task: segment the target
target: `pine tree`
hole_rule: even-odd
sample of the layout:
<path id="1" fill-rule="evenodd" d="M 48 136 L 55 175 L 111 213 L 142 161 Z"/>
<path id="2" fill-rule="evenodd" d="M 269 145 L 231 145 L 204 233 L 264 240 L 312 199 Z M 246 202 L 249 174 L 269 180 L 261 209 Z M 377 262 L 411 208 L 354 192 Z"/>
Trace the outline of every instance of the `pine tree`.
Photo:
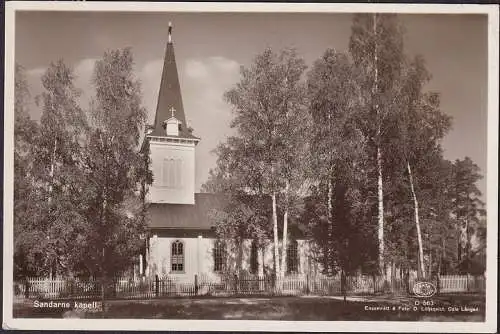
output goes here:
<path id="1" fill-rule="evenodd" d="M 469 272 L 471 268 L 472 248 L 473 248 L 472 241 L 474 235 L 484 229 L 483 218 L 486 214 L 484 207 L 484 202 L 480 199 L 481 193 L 477 186 L 477 181 L 482 178 L 479 167 L 467 156 L 463 160 L 458 159 L 453 163 L 452 174 L 453 183 L 452 190 L 452 203 L 453 207 L 452 212 L 456 223 L 457 243 L 457 258 L 458 270 L 462 273 Z"/>

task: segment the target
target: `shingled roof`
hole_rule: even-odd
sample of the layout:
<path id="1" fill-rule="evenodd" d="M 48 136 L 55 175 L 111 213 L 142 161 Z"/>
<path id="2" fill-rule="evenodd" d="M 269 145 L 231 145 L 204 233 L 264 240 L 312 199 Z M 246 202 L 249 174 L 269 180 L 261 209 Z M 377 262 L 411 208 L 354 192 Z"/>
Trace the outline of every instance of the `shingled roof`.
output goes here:
<path id="1" fill-rule="evenodd" d="M 195 205 L 186 204 L 151 203 L 148 209 L 149 219 L 149 225 L 150 229 L 172 229 L 176 228 L 191 229 L 209 229 L 213 226 L 208 216 L 213 209 L 224 207 L 226 200 L 224 196 L 218 194 L 206 193 L 195 193 Z"/>

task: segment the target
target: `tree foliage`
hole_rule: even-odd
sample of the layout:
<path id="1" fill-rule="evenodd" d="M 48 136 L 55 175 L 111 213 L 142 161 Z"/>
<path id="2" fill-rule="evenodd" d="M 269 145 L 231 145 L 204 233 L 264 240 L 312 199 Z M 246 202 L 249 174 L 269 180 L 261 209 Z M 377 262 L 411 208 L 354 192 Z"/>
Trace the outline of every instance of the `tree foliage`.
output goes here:
<path id="1" fill-rule="evenodd" d="M 129 49 L 106 52 L 102 59 L 97 61 L 94 69 L 93 82 L 96 89 L 96 97 L 89 112 L 89 125 L 86 135 L 86 143 L 82 148 L 84 177 L 86 181 L 85 196 L 87 203 L 85 214 L 88 230 L 80 235 L 78 245 L 87 255 L 83 257 L 85 266 L 92 274 L 107 278 L 117 274 L 125 269 L 130 265 L 134 255 L 139 253 L 145 241 L 140 239 L 145 232 L 145 223 L 142 206 L 138 192 L 146 168 L 143 157 L 138 151 L 140 132 L 146 117 L 145 109 L 141 106 L 140 87 L 138 80 L 133 76 L 133 57 Z"/>
<path id="2" fill-rule="evenodd" d="M 249 68 L 241 67 L 241 81 L 225 94 L 226 101 L 233 107 L 234 117 L 230 125 L 238 132 L 217 148 L 219 158 L 217 168 L 211 172 L 211 176 L 204 189 L 216 190 L 225 189 L 234 194 L 241 193 L 249 195 L 268 196 L 272 198 L 272 220 L 273 224 L 275 271 L 282 276 L 286 262 L 286 251 L 281 252 L 281 271 L 278 240 L 278 206 L 282 205 L 284 213 L 283 237 L 284 241 L 283 249 L 286 249 L 287 227 L 288 217 L 293 215 L 298 193 L 303 189 L 304 181 L 301 157 L 305 151 L 305 138 L 309 122 L 305 101 L 305 86 L 302 79 L 306 65 L 293 49 L 286 49 L 276 54 L 271 49 L 267 49 L 256 57 Z M 277 204 L 278 195 L 283 200 Z M 237 195 L 230 197 L 237 200 Z"/>
<path id="3" fill-rule="evenodd" d="M 306 122 L 281 112 L 287 85 L 275 64 L 280 63 L 269 49 L 260 54 L 250 68 L 242 69 L 241 81 L 225 96 L 235 112 L 232 126 L 238 130 L 238 135 L 230 138 L 217 149 L 218 163 L 205 186 L 206 191 L 270 195 L 279 194 L 277 202 L 281 212 L 286 212 L 282 194 L 290 175 L 295 175 L 295 182 L 308 192 L 293 190 L 295 215 L 307 226 L 315 246 L 313 255 L 327 273 L 363 271 L 385 273 L 387 266 L 407 273 L 418 268 L 432 275 L 438 273 L 471 272 L 470 259 L 480 254 L 485 233 L 483 204 L 479 199 L 476 184 L 481 175 L 471 160 L 453 163 L 445 159 L 441 142 L 451 128 L 451 118 L 440 110 L 439 93 L 427 91 L 427 85 L 431 79 L 422 56 L 409 57 L 405 54 L 403 42 L 404 28 L 395 14 L 358 14 L 354 16 L 348 55 L 329 48 L 314 64 L 308 74 L 306 95 L 296 94 L 296 105 L 307 104 L 310 117 Z M 246 229 L 253 220 L 237 213 L 244 205 L 235 211 L 239 227 Z M 301 135 L 301 150 L 292 148 L 297 134 Z"/>
<path id="4" fill-rule="evenodd" d="M 145 182 L 151 183 L 151 175 L 144 157 L 139 151 L 139 139 L 145 120 L 145 110 L 141 105 L 140 84 L 133 74 L 133 57 L 129 49 L 106 52 L 102 59 L 96 62 L 93 79 L 96 95 L 89 110 L 84 111 L 78 104 L 79 91 L 74 85 L 74 73 L 62 60 L 51 64 L 42 77 L 44 91 L 41 96 L 42 106 L 42 116 L 39 125 L 30 121 L 25 115 L 26 85 L 20 71 L 16 83 L 16 114 L 20 115 L 16 120 L 16 144 L 31 163 L 25 163 L 19 159 L 19 167 L 16 171 L 15 225 L 17 245 L 15 259 L 16 264 L 24 269 L 18 273 L 24 277 L 32 275 L 63 274 L 79 275 L 109 278 L 130 268 L 131 262 L 145 244 L 141 238 L 145 232 L 145 208 L 140 185 Z M 29 168 L 29 172 L 21 173 L 22 168 Z"/>
<path id="5" fill-rule="evenodd" d="M 38 125 L 29 116 L 28 104 L 30 99 L 30 95 L 23 67 L 16 63 L 15 70 L 15 90 L 14 113 L 15 118 L 14 129 L 14 231 L 14 277 L 17 278 L 29 275 L 37 275 L 43 267 L 43 249 L 38 247 L 42 238 L 35 219 L 37 210 L 34 204 L 39 198 L 33 183 L 33 149 L 38 131 Z"/>
<path id="6" fill-rule="evenodd" d="M 387 119 L 394 112 L 403 59 L 403 29 L 396 14 L 374 14 L 356 14 L 353 18 L 352 31 L 349 43 L 349 51 L 357 68 L 361 72 L 359 84 L 361 88 L 359 96 L 362 102 L 360 107 L 364 115 L 360 120 L 359 127 L 368 140 L 367 151 L 372 167 L 368 170 L 373 174 L 368 178 L 375 184 L 367 189 L 375 192 L 368 197 L 376 199 L 372 205 L 376 206 L 377 214 L 377 227 L 379 272 L 385 276 L 386 258 L 386 238 L 385 234 L 387 227 L 385 219 L 387 209 L 385 205 L 386 197 L 385 185 L 391 171 L 390 166 L 385 159 L 391 154 L 385 144 L 391 134 L 387 127 Z"/>
<path id="7" fill-rule="evenodd" d="M 452 204 L 452 215 L 454 219 L 457 233 L 457 262 L 459 272 L 484 271 L 484 266 L 474 260 L 474 255 L 485 247 L 485 241 L 484 239 L 486 226 L 484 218 L 486 214 L 484 207 L 485 203 L 480 199 L 481 193 L 477 186 L 477 181 L 482 178 L 479 167 L 467 156 L 463 159 L 458 159 L 454 161 L 452 169 L 452 187 L 450 192 Z"/>
<path id="8" fill-rule="evenodd" d="M 366 252 L 359 257 L 350 256 L 351 251 L 371 235 L 366 229 L 357 225 L 367 213 L 361 193 L 366 185 L 367 180 L 364 174 L 365 164 L 366 137 L 356 124 L 360 119 L 359 74 L 348 56 L 329 48 L 320 59 L 315 62 L 308 76 L 308 87 L 310 106 L 313 122 L 310 138 L 309 170 L 310 178 L 314 179 L 316 200 L 308 205 L 316 203 L 315 218 L 309 221 L 309 225 L 318 245 L 317 250 L 327 273 L 334 273 L 340 268 L 346 272 L 350 272 L 362 264 L 362 259 L 369 261 Z"/>
<path id="9" fill-rule="evenodd" d="M 294 49 L 286 49 L 276 52 L 269 48 L 256 56 L 250 66 L 241 68 L 239 82 L 223 96 L 234 111 L 231 126 L 236 132 L 216 148 L 217 161 L 201 191 L 218 193 L 223 199 L 211 216 L 219 239 L 229 240 L 240 263 L 243 240 L 252 239 L 263 249 L 273 238 L 275 275 L 283 275 L 286 270 L 287 242 L 292 225 L 301 224 L 307 226 L 314 257 L 327 274 L 382 273 L 388 265 L 405 273 L 420 268 L 431 274 L 484 272 L 484 254 L 486 230 L 484 205 L 477 183 L 482 177 L 479 167 L 468 157 L 451 161 L 445 159 L 442 141 L 451 128 L 451 118 L 440 110 L 440 93 L 426 90 L 431 77 L 422 56 L 407 57 L 403 43 L 404 29 L 395 14 L 354 14 L 348 53 L 328 49 L 312 66 L 305 81 L 306 64 Z M 145 247 L 146 217 L 145 195 L 152 178 L 147 144 L 139 151 L 139 143 L 146 116 L 141 100 L 140 83 L 134 75 L 133 57 L 130 49 L 107 51 L 95 65 L 92 82 L 96 94 L 87 111 L 78 104 L 79 91 L 74 85 L 74 73 L 62 60 L 50 64 L 42 79 L 44 91 L 40 96 L 42 115 L 39 123 L 30 119 L 27 107 L 31 98 L 22 67 L 17 64 L 15 80 L 14 215 L 15 277 L 56 274 L 92 275 L 105 280 L 129 268 L 133 257 Z"/>

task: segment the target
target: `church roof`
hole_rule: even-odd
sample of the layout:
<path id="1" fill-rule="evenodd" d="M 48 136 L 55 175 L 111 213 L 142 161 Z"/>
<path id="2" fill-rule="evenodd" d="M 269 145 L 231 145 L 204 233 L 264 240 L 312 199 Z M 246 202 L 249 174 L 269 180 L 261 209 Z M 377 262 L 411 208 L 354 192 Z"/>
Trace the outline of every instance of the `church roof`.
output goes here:
<path id="1" fill-rule="evenodd" d="M 151 203 L 148 208 L 149 229 L 154 230 L 182 230 L 186 231 L 193 230 L 210 230 L 214 227 L 213 223 L 210 219 L 211 212 L 215 209 L 222 209 L 228 204 L 230 195 L 210 193 L 195 193 L 195 205 L 187 204 Z M 288 228 L 290 233 L 296 237 L 305 235 L 307 228 L 307 222 L 289 216 L 290 219 Z M 248 195 L 247 200 L 260 201 L 264 201 L 271 209 L 271 200 L 269 196 Z M 279 221 L 284 216 L 279 207 L 278 211 Z M 280 224 L 278 227 L 279 236 L 283 232 Z"/>
<path id="2" fill-rule="evenodd" d="M 174 228 L 197 229 L 209 229 L 213 226 L 209 218 L 210 212 L 214 209 L 223 207 L 226 202 L 225 196 L 211 193 L 195 193 L 195 205 L 186 204 L 152 203 L 148 207 L 149 221 L 149 229 L 170 229 Z"/>
<path id="3" fill-rule="evenodd" d="M 181 92 L 178 75 L 173 44 L 171 37 L 171 32 L 172 28 L 170 24 L 169 29 L 169 36 L 166 48 L 163 68 L 154 123 L 152 127 L 152 132 L 147 135 L 150 136 L 166 136 L 166 134 L 162 123 L 173 116 L 182 123 L 178 138 L 200 139 L 190 133 L 186 121 L 186 117 L 184 112 Z"/>

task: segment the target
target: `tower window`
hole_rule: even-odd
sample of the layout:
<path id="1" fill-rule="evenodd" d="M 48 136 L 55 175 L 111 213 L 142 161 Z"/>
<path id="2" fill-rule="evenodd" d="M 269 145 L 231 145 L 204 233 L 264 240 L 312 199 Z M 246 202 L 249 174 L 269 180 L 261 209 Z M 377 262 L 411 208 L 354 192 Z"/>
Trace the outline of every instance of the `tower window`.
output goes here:
<path id="1" fill-rule="evenodd" d="M 171 272 L 175 273 L 184 272 L 184 243 L 179 240 L 175 240 L 171 245 Z"/>
<path id="2" fill-rule="evenodd" d="M 216 272 L 220 272 L 224 271 L 225 267 L 226 254 L 226 250 L 225 243 L 219 240 L 218 239 L 215 243 L 213 250 L 214 266 L 214 271 Z"/>
<path id="3" fill-rule="evenodd" d="M 287 273 L 297 273 L 298 271 L 298 244 L 296 240 L 290 240 L 289 244 L 287 246 Z"/>
<path id="4" fill-rule="evenodd" d="M 178 130 L 179 132 L 182 131 L 182 125 L 180 122 L 178 125 Z"/>
<path id="5" fill-rule="evenodd" d="M 170 188 L 182 188 L 182 160 L 180 159 L 169 158 L 163 160 L 162 177 L 162 186 Z"/>

